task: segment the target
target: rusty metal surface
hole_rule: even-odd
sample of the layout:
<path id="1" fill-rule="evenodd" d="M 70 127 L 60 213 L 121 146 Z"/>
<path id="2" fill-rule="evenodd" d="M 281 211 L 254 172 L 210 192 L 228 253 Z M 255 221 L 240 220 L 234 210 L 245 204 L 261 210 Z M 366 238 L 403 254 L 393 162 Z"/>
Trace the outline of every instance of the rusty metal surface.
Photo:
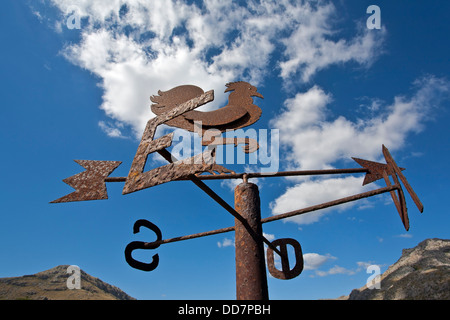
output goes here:
<path id="1" fill-rule="evenodd" d="M 123 194 L 126 194 L 141 190 L 168 182 L 189 177 L 198 173 L 208 172 L 218 168 L 216 167 L 215 160 L 214 149 L 210 150 L 208 149 L 203 153 L 187 159 L 174 162 L 164 166 L 140 173 L 136 173 L 130 172 L 123 190 Z"/>
<path id="2" fill-rule="evenodd" d="M 257 88 L 246 82 L 238 81 L 238 82 L 227 83 L 225 92 L 231 92 L 227 105 L 217 110 L 204 112 L 200 111 L 189 111 L 184 113 L 178 117 L 170 120 L 165 124 L 175 127 L 194 132 L 194 121 L 201 121 L 206 130 L 213 128 L 219 129 L 220 131 L 231 130 L 248 126 L 254 123 L 260 118 L 262 111 L 259 107 L 253 104 L 253 96 L 264 98 L 261 94 L 257 92 Z M 152 96 L 151 101 L 155 103 L 151 106 L 152 112 L 158 115 L 168 112 L 182 103 L 203 94 L 203 90 L 197 86 L 189 85 L 185 85 L 176 87 L 164 92 L 159 90 L 158 96 Z"/>
<path id="3" fill-rule="evenodd" d="M 404 196 L 404 194 L 397 177 L 395 173 L 391 171 L 391 174 L 394 180 L 396 186 L 398 186 L 397 192 L 397 196 L 395 192 L 396 191 L 391 191 L 390 194 L 393 201 L 398 212 L 405 229 L 407 232 L 409 229 L 409 219 L 407 211 L 406 202 Z M 387 186 L 391 186 L 391 183 L 389 179 L 388 173 L 386 171 L 383 173 L 383 177 Z"/>
<path id="4" fill-rule="evenodd" d="M 267 278 L 266 273 L 263 242 L 253 237 L 248 231 L 247 226 L 243 225 L 240 220 L 235 219 L 235 248 L 236 270 L 236 296 L 237 300 L 268 300 L 268 295 Z M 258 187 L 250 183 L 242 183 L 235 188 L 235 209 L 247 222 L 254 233 L 262 236 L 260 201 Z"/>
<path id="5" fill-rule="evenodd" d="M 202 136 L 202 145 L 209 145 L 215 141 L 214 137 L 204 135 L 207 130 L 216 129 L 219 133 L 228 130 L 234 130 L 248 126 L 258 121 L 262 113 L 262 109 L 253 104 L 253 97 L 264 98 L 261 94 L 257 92 L 257 88 L 246 82 L 238 81 L 238 82 L 227 83 L 225 92 L 231 92 L 228 101 L 227 105 L 216 110 L 203 112 L 194 110 L 187 111 L 180 115 L 166 121 L 167 125 L 187 130 L 193 132 L 197 132 Z M 196 86 L 190 85 L 183 85 L 171 89 L 167 91 L 159 91 L 157 96 L 152 96 L 151 101 L 155 103 L 151 106 L 152 111 L 158 115 L 166 113 L 175 108 L 180 104 L 203 93 L 202 89 Z M 253 145 L 244 149 L 248 153 L 258 149 Z M 225 143 L 232 143 L 224 139 L 218 139 L 214 144 Z M 195 122 L 201 122 L 201 128 L 196 127 Z"/>
<path id="6" fill-rule="evenodd" d="M 383 154 L 386 160 L 386 161 L 391 168 L 393 172 L 398 175 L 398 176 L 407 190 L 418 209 L 422 214 L 424 209 L 424 208 L 419 198 L 410 185 L 405 177 L 402 172 L 402 169 L 398 167 L 391 155 L 388 149 L 383 145 L 382 148 Z"/>
<path id="7" fill-rule="evenodd" d="M 301 246 L 299 242 L 294 239 L 288 238 L 278 239 L 272 242 L 275 247 L 279 247 L 282 254 L 281 257 L 282 270 L 278 270 L 275 266 L 274 251 L 270 248 L 267 249 L 267 263 L 268 269 L 271 275 L 277 279 L 286 280 L 292 279 L 300 275 L 303 270 L 304 264 L 303 256 Z M 295 259 L 296 259 L 294 267 L 291 269 L 288 256 L 287 245 L 294 247 Z"/>
<path id="8" fill-rule="evenodd" d="M 147 172 L 144 172 L 144 170 L 148 155 L 152 153 L 167 147 L 171 146 L 174 133 L 172 133 L 155 140 L 142 140 L 139 146 L 134 158 L 125 184 L 122 193 L 126 194 L 140 190 L 146 187 L 141 182 L 141 181 L 152 178 L 151 173 Z"/>
<path id="9" fill-rule="evenodd" d="M 73 160 L 86 169 L 85 171 L 65 179 L 63 181 L 75 189 L 75 191 L 69 194 L 51 202 L 52 203 L 57 203 L 78 201 L 97 200 L 107 199 L 108 197 L 105 182 L 105 178 L 109 176 L 122 162 L 118 161 L 102 161 L 80 160 Z"/>
<path id="10" fill-rule="evenodd" d="M 228 102 L 228 106 L 241 106 L 247 109 L 248 115 L 248 119 L 242 119 L 238 123 L 234 123 L 232 127 L 226 129 L 237 129 L 245 127 L 250 125 L 258 121 L 263 111 L 257 106 L 253 104 L 253 97 L 264 98 L 261 94 L 257 92 L 257 88 L 250 84 L 242 81 L 239 81 L 226 84 L 227 90 L 226 88 L 225 92 L 232 92 L 229 96 Z"/>
<path id="11" fill-rule="evenodd" d="M 173 133 L 167 135 L 157 139 L 153 140 L 156 129 L 159 125 L 163 124 L 178 117 L 185 112 L 192 110 L 214 99 L 213 91 L 209 91 L 182 103 L 169 109 L 165 110 L 156 117 L 148 121 L 142 137 L 137 151 L 134 158 L 123 190 L 123 195 L 137 191 L 159 184 L 156 178 L 152 177 L 155 173 L 168 179 L 167 170 L 163 169 L 155 171 L 144 172 L 145 165 L 149 154 L 166 148 L 171 146 L 173 137 Z M 183 177 L 182 170 L 178 170 L 178 173 L 174 176 Z"/>
<path id="12" fill-rule="evenodd" d="M 423 213 L 423 206 L 418 197 L 406 179 L 402 172 L 402 171 L 406 169 L 398 167 L 387 148 L 383 144 L 382 151 L 387 164 L 383 164 L 365 160 L 354 158 L 353 159 L 369 171 L 364 180 L 363 185 L 377 180 L 383 178 L 388 187 L 393 186 L 389 178 L 392 177 L 395 186 L 397 186 L 397 190 L 390 191 L 391 196 L 406 231 L 408 231 L 410 227 L 406 203 L 403 190 L 400 183 L 401 180 L 420 212 Z"/>
<path id="13" fill-rule="evenodd" d="M 187 100 L 182 103 L 178 105 L 170 106 L 170 108 L 165 109 L 163 113 L 157 113 L 157 117 L 149 120 L 143 135 L 142 140 L 151 140 L 154 138 L 154 134 L 156 130 L 156 127 L 162 124 L 169 124 L 173 120 L 185 113 L 193 110 L 205 104 L 214 100 L 214 92 L 211 90 L 191 99 Z"/>
<path id="14" fill-rule="evenodd" d="M 388 164 L 385 164 L 366 160 L 357 158 L 351 158 L 355 161 L 368 171 L 364 179 L 363 184 L 364 185 L 366 185 L 381 179 L 383 179 L 383 175 L 386 171 L 389 175 L 391 173 L 390 172 Z M 402 170 L 406 170 L 403 168 L 399 169 Z"/>
<path id="15" fill-rule="evenodd" d="M 383 172 L 387 172 L 388 168 L 386 164 L 380 163 L 352 157 L 352 159 L 368 171 L 364 178 L 363 185 L 366 185 L 381 179 L 383 179 Z"/>

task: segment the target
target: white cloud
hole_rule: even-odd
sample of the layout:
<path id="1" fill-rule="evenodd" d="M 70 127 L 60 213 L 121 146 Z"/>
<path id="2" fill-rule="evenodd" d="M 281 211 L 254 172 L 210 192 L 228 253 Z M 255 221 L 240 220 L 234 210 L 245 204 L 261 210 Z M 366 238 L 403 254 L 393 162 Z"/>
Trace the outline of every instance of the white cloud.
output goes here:
<path id="1" fill-rule="evenodd" d="M 263 232 L 263 235 L 267 240 L 272 241 L 275 239 L 275 235 L 266 233 Z"/>
<path id="2" fill-rule="evenodd" d="M 342 274 L 352 275 L 356 273 L 366 269 L 368 266 L 374 264 L 371 262 L 357 262 L 357 268 L 353 269 L 347 269 L 336 265 L 325 271 L 321 270 L 317 270 L 327 263 L 338 259 L 330 254 L 323 255 L 316 253 L 304 253 L 303 256 L 304 266 L 303 271 L 314 271 L 315 275 L 322 277 L 331 275 Z M 217 246 L 220 248 L 231 247 L 235 246 L 234 240 L 225 237 L 222 241 L 217 242 Z M 281 270 L 281 260 L 279 256 L 275 253 L 274 258 L 275 267 L 279 270 Z M 275 239 L 275 235 L 271 234 L 263 233 L 264 237 L 266 237 L 269 241 L 273 241 Z M 288 247 L 288 252 L 293 255 L 293 251 L 291 247 Z M 264 245 L 265 250 L 267 250 L 267 245 Z"/>
<path id="3" fill-rule="evenodd" d="M 286 100 L 284 109 L 278 117 L 272 121 L 272 126 L 280 130 L 280 143 L 285 149 L 287 165 L 290 169 L 318 169 L 333 168 L 335 163 L 340 160 L 351 160 L 352 156 L 376 161 L 381 159 L 381 147 L 383 143 L 392 151 L 401 148 L 410 134 L 420 132 L 423 128 L 426 121 L 430 118 L 431 110 L 441 102 L 443 96 L 448 96 L 450 89 L 448 81 L 429 76 L 415 82 L 415 92 L 411 97 L 401 96 L 396 96 L 391 104 L 386 106 L 376 115 L 352 121 L 342 116 L 330 120 L 328 116 L 330 112 L 328 106 L 332 100 L 332 96 L 316 85 L 306 92 L 296 94 L 294 98 Z M 361 178 L 351 177 L 309 180 L 304 178 L 293 180 L 301 182 L 287 189 L 283 195 L 272 202 L 272 214 L 277 214 L 303 208 L 315 204 L 366 191 L 368 187 L 363 187 Z M 326 211 L 315 212 L 292 218 L 290 220 L 301 224 L 308 224 L 319 221 Z M 377 185 L 368 185 L 372 188 Z M 348 207 L 353 204 L 343 206 Z"/>
<path id="4" fill-rule="evenodd" d="M 280 142 L 291 150 L 290 163 L 296 168 L 331 168 L 334 161 L 348 159 L 352 156 L 365 157 L 369 159 L 378 159 L 381 153 L 381 145 L 385 144 L 389 149 L 396 150 L 402 147 L 409 134 L 420 132 L 429 116 L 431 110 L 439 101 L 441 95 L 449 93 L 450 86 L 447 81 L 433 77 L 426 77 L 416 82 L 416 91 L 412 97 L 396 96 L 390 105 L 384 106 L 383 110 L 373 116 L 352 121 L 342 116 L 332 119 L 327 118 L 330 111 L 328 106 L 332 100 L 332 95 L 315 85 L 306 92 L 296 94 L 295 98 L 287 99 L 282 113 L 272 121 L 272 126 L 280 130 Z"/>
<path id="5" fill-rule="evenodd" d="M 224 103 L 227 97 L 223 92 L 225 83 L 238 80 L 246 80 L 255 85 L 261 84 L 267 74 L 278 71 L 285 82 L 296 72 L 300 72 L 305 82 L 318 71 L 333 64 L 351 61 L 364 65 L 372 61 L 382 39 L 367 33 L 359 33 L 348 39 L 339 39 L 339 34 L 329 31 L 334 29 L 336 23 L 332 18 L 338 11 L 330 1 L 319 1 L 313 5 L 306 1 L 249 1 L 244 5 L 231 1 L 205 0 L 201 4 L 170 0 L 101 0 L 95 1 L 81 0 L 76 2 L 76 13 L 82 17 L 81 42 L 68 44 L 64 51 L 65 57 L 75 64 L 90 71 L 99 77 L 104 94 L 101 107 L 108 117 L 130 126 L 139 138 L 147 120 L 153 116 L 149 108 L 149 97 L 160 89 L 165 90 L 181 84 L 195 84 L 206 90 L 215 89 L 216 101 L 208 108 L 216 108 Z M 74 7 L 72 0 L 51 0 L 52 4 L 62 12 L 59 27 L 63 32 L 69 9 Z"/>
<path id="6" fill-rule="evenodd" d="M 370 266 L 375 264 L 372 262 L 357 262 L 357 267 L 358 265 L 357 271 L 366 270 Z"/>
<path id="7" fill-rule="evenodd" d="M 335 260 L 337 258 L 330 255 L 322 255 L 315 253 L 305 253 L 307 254 L 303 254 L 304 264 L 304 270 L 313 270 L 317 269 L 321 266 L 327 262 L 331 260 Z"/>
<path id="8" fill-rule="evenodd" d="M 285 55 L 289 58 L 280 64 L 281 68 L 281 76 L 285 79 L 287 79 L 297 72 L 300 72 L 301 79 L 306 82 L 318 71 L 335 64 L 339 64 L 353 61 L 363 65 L 370 65 L 381 52 L 381 47 L 385 34 L 384 30 L 375 33 L 370 31 L 361 24 L 359 27 L 360 34 L 350 39 L 340 39 L 335 41 L 331 39 L 338 34 L 329 22 L 336 17 L 337 12 L 335 6 L 331 3 L 316 7 L 306 5 L 298 14 L 302 23 L 302 27 L 297 29 L 287 38 L 282 40 L 286 47 Z"/>
<path id="9" fill-rule="evenodd" d="M 311 180 L 303 182 L 287 189 L 284 194 L 279 197 L 271 203 L 272 214 L 274 215 L 288 212 L 308 207 L 314 205 L 359 193 L 369 187 L 361 187 L 362 182 L 360 177 L 349 176 L 351 177 Z M 315 211 L 285 219 L 285 221 L 289 221 L 301 224 L 311 224 L 318 221 L 334 208 L 329 208 L 319 211 Z M 348 203 L 338 206 L 339 210 L 343 210 L 352 206 L 356 203 Z"/>
<path id="10" fill-rule="evenodd" d="M 366 271 L 369 266 L 374 265 L 374 263 L 372 262 L 356 262 L 357 267 L 353 269 L 350 269 L 342 267 L 338 265 L 335 265 L 327 270 L 323 271 L 324 270 L 315 270 L 315 275 L 322 277 L 333 275 L 341 274 L 346 275 L 353 275 L 357 273 L 362 271 Z M 313 268 L 316 269 L 318 268 Z"/>
<path id="11" fill-rule="evenodd" d="M 206 90 L 215 89 L 223 92 L 221 75 L 209 75 L 204 65 L 189 54 L 189 49 L 182 45 L 167 48 L 166 54 L 149 61 L 143 47 L 125 35 L 114 35 L 106 30 L 100 30 L 84 35 L 81 44 L 66 47 L 65 56 L 75 63 L 99 76 L 103 80 L 101 85 L 104 90 L 102 108 L 109 117 L 129 125 L 135 130 L 136 136 L 140 136 L 146 123 L 153 115 L 149 107 L 151 103 L 149 99 L 150 95 L 156 94 L 159 89 L 166 90 L 174 86 L 186 83 L 191 83 L 201 86 Z"/>
<path id="12" fill-rule="evenodd" d="M 109 123 L 107 123 L 103 121 L 99 121 L 98 126 L 110 137 L 118 138 L 122 138 L 124 137 L 119 127 L 122 127 L 121 123 L 115 126 Z"/>
<path id="13" fill-rule="evenodd" d="M 43 18 L 40 12 L 36 10 L 37 11 L 32 11 L 32 14 L 37 17 L 37 18 L 39 21 L 40 22 L 44 21 L 43 20 Z"/>
<path id="14" fill-rule="evenodd" d="M 396 236 L 398 237 L 401 238 L 412 238 L 413 236 L 412 234 L 408 233 L 404 234 L 400 234 Z"/>
<path id="15" fill-rule="evenodd" d="M 236 246 L 235 245 L 233 240 L 228 238 L 224 238 L 222 241 L 218 242 L 217 243 L 217 244 L 219 248 L 223 248 L 232 246 Z"/>
<path id="16" fill-rule="evenodd" d="M 221 186 L 224 187 L 225 187 L 231 191 L 234 192 L 235 188 L 244 181 L 240 180 L 242 179 L 224 179 L 223 181 L 222 179 Z M 251 181 L 252 183 L 254 182 L 252 181 Z"/>
<path id="17" fill-rule="evenodd" d="M 341 274 L 348 275 L 353 275 L 359 272 L 366 270 L 368 266 L 373 265 L 373 262 L 356 262 L 356 268 L 350 269 L 345 268 L 338 265 L 335 265 L 327 270 L 317 270 L 321 267 L 327 263 L 338 259 L 330 254 L 325 255 L 321 255 L 316 253 L 308 253 L 303 255 L 304 261 L 304 270 L 314 271 L 314 275 L 322 277 L 333 275 Z"/>
<path id="18" fill-rule="evenodd" d="M 335 265 L 335 266 L 331 268 L 327 271 L 324 271 L 316 270 L 316 275 L 321 276 L 321 277 L 330 275 L 343 274 L 352 275 L 356 273 L 354 270 L 346 269 L 346 268 Z"/>
<path id="19" fill-rule="evenodd" d="M 217 242 L 217 244 L 219 248 L 223 248 L 233 246 L 233 247 L 235 246 L 235 242 L 231 239 L 227 238 L 225 238 L 221 241 Z M 263 236 L 270 241 L 273 241 L 275 237 L 273 234 L 271 234 L 263 233 Z"/>
<path id="20" fill-rule="evenodd" d="M 304 266 L 303 270 L 306 271 L 311 270 L 315 270 L 319 268 L 326 263 L 338 259 L 330 254 L 323 255 L 316 253 L 303 253 Z M 275 254 L 274 257 L 275 263 L 275 267 L 281 271 L 281 259 L 279 255 Z M 263 234 L 268 240 L 273 241 L 274 239 L 274 235 Z M 294 255 L 292 247 L 288 246 L 288 253 Z"/>

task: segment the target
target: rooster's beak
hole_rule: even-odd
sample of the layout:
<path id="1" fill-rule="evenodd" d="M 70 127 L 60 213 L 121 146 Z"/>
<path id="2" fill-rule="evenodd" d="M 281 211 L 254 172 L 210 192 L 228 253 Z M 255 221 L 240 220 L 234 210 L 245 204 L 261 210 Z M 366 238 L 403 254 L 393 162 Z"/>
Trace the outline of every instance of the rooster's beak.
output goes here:
<path id="1" fill-rule="evenodd" d="M 258 92 L 256 92 L 251 95 L 254 96 L 264 99 L 264 97 L 262 96 L 263 95 Z"/>

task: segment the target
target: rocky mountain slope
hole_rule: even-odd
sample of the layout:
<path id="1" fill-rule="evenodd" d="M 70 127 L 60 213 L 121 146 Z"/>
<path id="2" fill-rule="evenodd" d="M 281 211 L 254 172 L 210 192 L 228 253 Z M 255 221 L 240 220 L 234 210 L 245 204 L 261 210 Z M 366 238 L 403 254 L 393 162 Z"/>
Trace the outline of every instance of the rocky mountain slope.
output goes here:
<path id="1" fill-rule="evenodd" d="M 380 289 L 370 289 L 365 286 L 359 289 L 353 290 L 348 297 L 340 297 L 340 299 L 359 300 L 450 300 L 450 240 L 436 239 L 427 239 L 418 244 L 417 246 L 411 249 L 404 249 L 399 260 L 388 268 L 388 270 L 381 275 Z"/>
<path id="2" fill-rule="evenodd" d="M 347 296 L 337 298 L 342 300 L 450 300 L 450 240 L 438 239 L 427 239 L 410 249 L 404 249 L 399 260 L 388 268 L 381 276 L 380 289 L 370 289 L 365 286 L 354 290 Z M 89 300 L 135 300 L 123 291 L 92 276 L 81 270 L 80 289 L 74 289 L 70 290 L 67 286 L 67 279 L 72 275 L 67 273 L 68 265 L 64 265 L 31 275 L 27 275 L 20 277 L 0 278 L 0 300 Z"/>
<path id="3" fill-rule="evenodd" d="M 136 300 L 118 288 L 102 281 L 88 274 L 80 269 L 80 289 L 69 289 L 67 285 L 67 280 L 73 273 L 67 273 L 68 265 L 61 265 L 51 269 L 31 275 L 27 275 L 19 277 L 0 278 L 0 300 Z"/>

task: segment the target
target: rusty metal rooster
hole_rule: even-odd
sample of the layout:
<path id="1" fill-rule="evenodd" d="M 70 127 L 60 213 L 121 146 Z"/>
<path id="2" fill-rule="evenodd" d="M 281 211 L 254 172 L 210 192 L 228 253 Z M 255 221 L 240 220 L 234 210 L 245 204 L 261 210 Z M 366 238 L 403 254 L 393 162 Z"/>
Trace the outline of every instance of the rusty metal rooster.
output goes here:
<path id="1" fill-rule="evenodd" d="M 234 130 L 246 127 L 258 121 L 262 113 L 261 108 L 253 104 L 253 96 L 263 98 L 255 86 L 243 81 L 227 83 L 225 92 L 230 92 L 227 105 L 214 111 L 201 111 L 193 110 L 185 113 L 165 123 L 170 126 L 187 130 L 192 132 L 196 132 L 201 136 L 203 145 L 235 144 L 245 143 L 244 150 L 247 154 L 258 150 L 258 143 L 252 139 L 246 138 L 231 138 L 225 139 L 218 136 L 228 130 Z M 151 107 L 153 113 L 160 115 L 169 111 L 181 104 L 205 93 L 201 88 L 193 85 L 183 85 L 171 89 L 167 91 L 158 91 L 158 96 L 151 96 L 150 100 L 154 103 Z"/>

